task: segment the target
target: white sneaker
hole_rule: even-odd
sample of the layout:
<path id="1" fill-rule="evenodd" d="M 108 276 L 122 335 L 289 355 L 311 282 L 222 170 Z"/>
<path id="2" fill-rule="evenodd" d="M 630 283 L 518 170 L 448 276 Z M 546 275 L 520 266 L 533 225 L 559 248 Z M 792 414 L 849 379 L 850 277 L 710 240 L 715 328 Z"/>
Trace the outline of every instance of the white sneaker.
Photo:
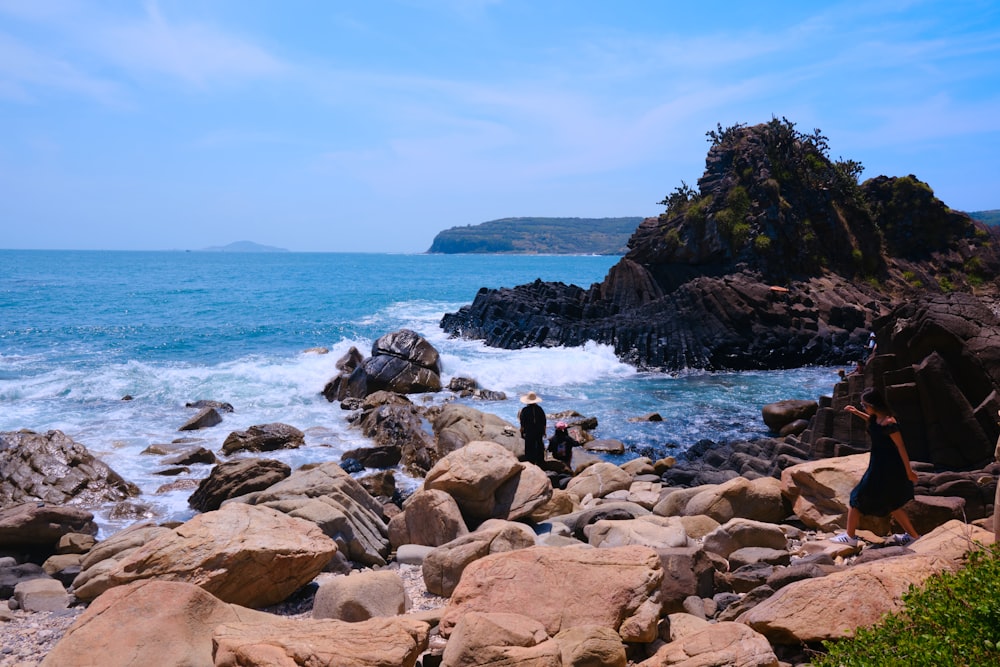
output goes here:
<path id="1" fill-rule="evenodd" d="M 858 538 L 849 536 L 845 533 L 841 533 L 834 537 L 830 538 L 830 541 L 840 544 L 849 545 L 847 546 L 856 547 L 858 544 Z"/>
<path id="2" fill-rule="evenodd" d="M 900 546 L 904 546 L 914 541 L 915 538 L 908 533 L 904 532 L 904 533 L 892 535 L 889 541 L 892 544 Z"/>

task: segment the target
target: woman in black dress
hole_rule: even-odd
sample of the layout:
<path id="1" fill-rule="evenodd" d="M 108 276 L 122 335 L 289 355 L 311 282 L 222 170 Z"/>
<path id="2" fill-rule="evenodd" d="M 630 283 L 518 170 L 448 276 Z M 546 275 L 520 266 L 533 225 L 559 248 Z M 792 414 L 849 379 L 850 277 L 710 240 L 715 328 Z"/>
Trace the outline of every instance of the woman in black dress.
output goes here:
<path id="1" fill-rule="evenodd" d="M 861 514 L 880 516 L 891 515 L 905 532 L 892 537 L 897 544 L 906 544 L 919 537 L 903 507 L 914 495 L 914 484 L 918 478 L 912 468 L 897 424 L 883 396 L 870 387 L 861 396 L 863 411 L 852 405 L 845 406 L 845 410 L 867 421 L 871 445 L 869 465 L 861 480 L 851 492 L 847 520 L 846 532 L 833 538 L 835 542 L 856 546 L 857 540 L 855 533 Z"/>

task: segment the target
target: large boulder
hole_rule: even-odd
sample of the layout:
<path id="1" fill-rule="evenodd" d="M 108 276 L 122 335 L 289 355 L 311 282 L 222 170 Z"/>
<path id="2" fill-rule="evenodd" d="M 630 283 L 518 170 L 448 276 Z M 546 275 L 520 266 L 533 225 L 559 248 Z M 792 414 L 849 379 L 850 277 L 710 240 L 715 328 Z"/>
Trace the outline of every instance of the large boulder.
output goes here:
<path id="1" fill-rule="evenodd" d="M 189 498 L 188 503 L 191 507 L 203 512 L 218 509 L 225 500 L 265 489 L 288 477 L 291 473 L 291 468 L 285 463 L 276 460 L 266 459 L 249 458 L 230 461 L 216 465 L 207 477 L 200 481 L 196 490 Z"/>
<path id="2" fill-rule="evenodd" d="M 851 489 L 860 481 L 867 467 L 869 455 L 865 453 L 804 463 L 786 468 L 781 475 L 782 492 L 791 504 L 793 513 L 808 527 L 825 531 L 835 531 L 845 527 Z M 887 518 L 861 515 L 859 526 L 877 533 L 886 533 L 890 525 Z"/>
<path id="3" fill-rule="evenodd" d="M 318 619 L 330 618 L 350 622 L 357 622 L 379 617 L 390 617 L 405 613 L 410 603 L 401 578 L 397 573 L 389 570 L 373 571 L 368 570 L 330 578 L 321 582 L 316 592 L 312 613 L 312 617 Z"/>
<path id="4" fill-rule="evenodd" d="M 251 607 L 259 607 L 277 603 L 314 578 L 337 553 L 336 543 L 322 533 L 315 524 L 288 516 L 272 509 L 231 502 L 216 511 L 201 514 L 130 552 L 108 569 L 78 586 L 74 581 L 74 592 L 79 599 L 90 601 L 109 589 L 143 579 L 182 581 L 198 585 L 225 602 Z"/>
<path id="5" fill-rule="evenodd" d="M 395 547 L 405 544 L 412 544 L 436 547 L 449 542 L 469 532 L 457 503 L 449 493 L 435 489 L 420 489 L 407 499 L 401 512 L 391 519 L 388 526 L 390 543 Z"/>
<path id="6" fill-rule="evenodd" d="M 422 576 L 429 592 L 446 597 L 450 596 L 458 584 L 465 569 L 472 562 L 488 555 L 532 547 L 536 545 L 536 536 L 529 527 L 522 523 L 499 520 L 488 520 L 478 527 L 476 531 L 457 538 L 430 551 L 424 558 L 422 565 Z"/>
<path id="7" fill-rule="evenodd" d="M 660 647 L 652 657 L 638 664 L 638 667 L 711 667 L 724 665 L 728 667 L 776 667 L 780 664 L 773 649 L 764 636 L 741 623 L 719 622 L 682 636 Z"/>
<path id="8" fill-rule="evenodd" d="M 774 644 L 806 644 L 853 636 L 856 628 L 875 624 L 887 613 L 902 609 L 902 597 L 912 584 L 918 586 L 934 573 L 958 569 L 963 563 L 963 556 L 975 541 L 991 543 L 992 533 L 954 520 L 924 536 L 912 545 L 913 555 L 879 559 L 854 566 L 818 579 L 806 579 L 786 585 L 771 596 L 737 618 L 765 636 Z"/>
<path id="9" fill-rule="evenodd" d="M 782 495 L 782 488 L 778 480 L 768 477 L 762 477 L 752 480 L 741 477 L 736 477 L 718 485 L 701 487 L 690 495 L 679 514 L 687 516 L 707 516 L 721 523 L 737 518 L 746 518 L 768 522 L 778 522 L 788 516 L 789 507 Z M 660 513 L 661 508 L 654 508 L 654 513 Z"/>
<path id="10" fill-rule="evenodd" d="M 109 502 L 117 502 L 140 494 L 138 487 L 124 479 L 107 465 L 92 455 L 86 447 L 56 429 L 42 434 L 24 430 L 16 432 L 0 432 L 0 470 L 4 471 L 0 479 L 0 507 L 8 507 L 17 503 L 32 501 L 42 501 L 54 505 L 70 504 L 86 507 L 96 507 Z"/>
<path id="11" fill-rule="evenodd" d="M 565 490 L 582 498 L 589 495 L 595 498 L 602 498 L 615 492 L 629 489 L 633 479 L 631 475 L 620 467 L 608 462 L 600 462 L 589 466 L 579 474 L 572 478 L 566 485 Z"/>
<path id="12" fill-rule="evenodd" d="M 542 623 L 547 633 L 552 636 L 564 629 L 580 625 L 598 625 L 616 630 L 624 642 L 650 642 L 655 639 L 662 606 L 660 589 L 664 574 L 656 552 L 646 547 L 628 546 L 608 549 L 535 547 L 487 556 L 470 564 L 466 569 L 441 618 L 439 629 L 443 636 L 449 636 L 459 619 L 469 612 L 505 612 L 523 614 Z"/>
<path id="13" fill-rule="evenodd" d="M 801 399 L 787 399 L 762 406 L 762 417 L 764 422 L 772 432 L 778 433 L 787 425 L 798 420 L 808 420 L 815 414 L 819 406 L 816 401 Z"/>
<path id="14" fill-rule="evenodd" d="M 36 502 L 26 502 L 0 509 L 0 544 L 6 549 L 24 549 L 54 552 L 59 541 L 64 535 L 78 533 L 97 535 L 98 529 L 92 513 L 76 507 L 50 505 Z"/>
<path id="15" fill-rule="evenodd" d="M 503 612 L 470 612 L 459 619 L 445 648 L 442 658 L 442 667 L 470 667 L 474 665 L 522 665 L 534 667 L 560 667 L 564 664 L 560 645 L 550 639 L 543 624 L 533 618 L 515 613 Z"/>
<path id="16" fill-rule="evenodd" d="M 212 633 L 215 627 L 225 622 L 251 622 L 268 623 L 278 617 L 224 602 L 192 583 L 148 579 L 138 581 L 109 590 L 91 603 L 42 661 L 42 667 L 62 667 L 69 664 L 78 667 L 136 667 L 152 665 L 213 665 Z"/>
<path id="17" fill-rule="evenodd" d="M 443 406 L 433 419 L 432 424 L 437 443 L 438 453 L 445 455 L 462 447 L 473 441 L 487 441 L 501 444 L 517 456 L 523 455 L 523 441 L 520 436 L 518 427 L 495 415 L 483 412 L 472 407 L 455 403 L 450 403 Z"/>
<path id="18" fill-rule="evenodd" d="M 424 489 L 444 491 L 454 497 L 465 516 L 475 520 L 482 520 L 493 517 L 498 507 L 497 493 L 505 483 L 515 477 L 526 467 L 508 450 L 499 444 L 485 441 L 474 441 L 446 456 L 436 463 L 424 479 Z"/>
<path id="19" fill-rule="evenodd" d="M 349 370 L 349 365 L 341 369 L 341 374 L 327 383 L 322 393 L 330 400 L 342 400 L 346 398 L 363 398 L 377 391 L 388 391 L 401 394 L 436 392 L 442 390 L 440 354 L 428 341 L 412 330 L 402 329 L 383 336 L 373 343 L 371 356 Z"/>
<path id="20" fill-rule="evenodd" d="M 327 462 L 310 469 L 297 471 L 287 478 L 265 489 L 232 499 L 226 504 L 239 502 L 268 507 L 317 524 L 325 534 L 334 540 L 342 553 L 351 561 L 364 565 L 385 565 L 390 549 L 387 524 L 381 504 L 367 492 L 363 486 L 335 463 Z"/>
<path id="21" fill-rule="evenodd" d="M 429 625 L 425 622 L 404 617 L 377 618 L 355 623 L 329 619 L 298 619 L 277 617 L 270 623 L 255 623 L 225 622 L 216 627 L 213 636 L 215 667 L 271 667 L 279 665 L 335 665 L 339 667 L 413 667 L 428 645 Z"/>

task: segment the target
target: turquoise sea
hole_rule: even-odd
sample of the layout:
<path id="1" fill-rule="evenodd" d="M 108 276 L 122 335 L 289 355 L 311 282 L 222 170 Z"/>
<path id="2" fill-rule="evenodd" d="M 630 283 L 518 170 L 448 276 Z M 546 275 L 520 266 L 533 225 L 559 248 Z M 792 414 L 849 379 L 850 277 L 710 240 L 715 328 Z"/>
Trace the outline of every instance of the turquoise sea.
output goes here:
<path id="1" fill-rule="evenodd" d="M 485 388 L 507 392 L 509 401 L 472 403 L 513 422 L 520 404 L 516 395 L 530 389 L 542 395 L 547 413 L 572 410 L 598 419 L 597 437 L 621 439 L 629 448 L 623 460 L 640 455 L 677 455 L 699 440 L 754 439 L 768 434 L 759 413 L 763 404 L 787 398 L 814 399 L 832 390 L 836 368 L 814 368 L 767 372 L 661 374 L 641 372 L 617 360 L 610 347 L 593 344 L 580 348 L 497 350 L 476 342 L 450 338 L 438 327 L 441 316 L 471 302 L 480 287 L 508 287 L 540 279 L 588 286 L 601 280 L 618 258 L 585 256 L 407 255 L 311 253 L 120 252 L 86 251 L 0 251 L 0 431 L 59 429 L 88 448 L 143 491 L 143 498 L 161 518 L 188 518 L 187 492 L 156 493 L 165 482 L 159 457 L 140 454 L 147 446 L 193 435 L 217 453 L 229 432 L 268 422 L 286 422 L 306 432 L 307 447 L 267 454 L 293 465 L 340 458 L 342 452 L 368 443 L 345 420 L 346 413 L 319 395 L 325 383 L 336 374 L 335 363 L 353 344 L 367 356 L 375 338 L 403 327 L 422 333 L 442 354 L 445 385 L 452 376 L 474 377 Z M 191 434 L 176 431 L 193 413 L 184 403 L 200 399 L 227 401 L 236 408 L 220 425 Z M 665 418 L 661 423 L 636 423 L 629 419 L 655 411 Z M 199 479 L 209 473 L 208 466 L 195 466 L 189 475 Z M 115 523 L 98 514 L 103 530 Z M 328 348 L 328 355 L 305 351 L 316 347 Z M 416 400 L 444 400 L 439 394 Z M 419 482 L 401 478 L 411 488 Z"/>

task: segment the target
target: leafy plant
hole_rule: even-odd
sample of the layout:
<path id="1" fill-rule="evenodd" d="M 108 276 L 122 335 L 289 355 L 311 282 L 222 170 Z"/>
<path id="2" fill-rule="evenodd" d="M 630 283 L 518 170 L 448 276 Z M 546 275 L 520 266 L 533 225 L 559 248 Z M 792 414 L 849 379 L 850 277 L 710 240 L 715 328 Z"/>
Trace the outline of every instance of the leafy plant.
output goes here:
<path id="1" fill-rule="evenodd" d="M 971 666 L 1000 664 L 1000 542 L 989 546 L 978 545 L 968 554 L 966 566 L 956 572 L 939 573 L 928 578 L 921 587 L 911 587 L 903 597 L 903 609 L 898 613 L 888 615 L 876 626 L 858 629 L 854 637 L 849 639 L 823 642 L 828 653 L 811 660 L 814 667 L 865 667 L 875 665 L 882 667 L 930 667 L 942 665 Z"/>

